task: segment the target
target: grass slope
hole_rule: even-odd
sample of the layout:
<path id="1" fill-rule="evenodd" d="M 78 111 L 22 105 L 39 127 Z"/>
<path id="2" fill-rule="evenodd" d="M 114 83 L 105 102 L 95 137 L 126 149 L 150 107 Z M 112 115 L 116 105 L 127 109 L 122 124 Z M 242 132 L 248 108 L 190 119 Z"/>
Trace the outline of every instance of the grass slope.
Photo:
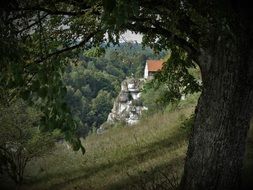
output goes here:
<path id="1" fill-rule="evenodd" d="M 27 166 L 27 177 L 25 183 L 21 189 L 38 190 L 51 189 L 55 190 L 59 189 L 64 190 L 77 189 L 88 190 L 103 190 L 126 189 L 172 189 L 176 186 L 180 179 L 183 169 L 184 160 L 187 148 L 188 134 L 188 130 L 181 127 L 181 122 L 188 118 L 192 113 L 196 104 L 196 97 L 193 97 L 180 103 L 180 108 L 173 111 L 160 112 L 151 116 L 147 116 L 137 125 L 133 127 L 117 127 L 109 129 L 103 135 L 92 134 L 87 137 L 83 142 L 86 148 L 86 152 L 83 156 L 80 152 L 75 152 L 67 148 L 67 144 L 57 144 L 54 152 L 46 157 L 35 160 Z M 253 128 L 251 127 L 247 141 L 243 178 L 243 185 L 244 189 L 252 189 L 253 173 Z"/>
<path id="2" fill-rule="evenodd" d="M 187 146 L 187 130 L 180 128 L 180 122 L 190 115 L 193 112 L 195 103 L 191 103 L 186 106 L 182 105 L 183 108 L 170 112 L 160 112 L 145 118 L 137 125 L 133 127 L 124 127 L 111 128 L 105 133 L 101 135 L 92 134 L 83 141 L 86 148 L 86 152 L 84 156 L 79 152 L 74 152 L 70 149 L 67 149 L 66 144 L 58 144 L 54 153 L 44 158 L 39 159 L 30 164 L 26 173 L 31 177 L 26 182 L 22 189 L 55 189 L 66 189 L 95 189 L 132 189 L 136 186 L 143 186 L 148 185 L 150 176 L 161 174 L 158 181 L 171 177 L 172 183 L 176 183 L 181 174 Z M 160 183 L 154 181 L 152 185 Z M 155 180 L 153 176 L 152 180 Z"/>

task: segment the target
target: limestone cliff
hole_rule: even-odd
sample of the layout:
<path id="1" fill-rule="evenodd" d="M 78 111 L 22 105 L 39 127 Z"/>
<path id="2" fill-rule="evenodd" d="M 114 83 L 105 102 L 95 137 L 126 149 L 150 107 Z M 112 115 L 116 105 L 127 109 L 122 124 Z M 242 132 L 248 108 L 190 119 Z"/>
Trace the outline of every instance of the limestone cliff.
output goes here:
<path id="1" fill-rule="evenodd" d="M 119 94 L 114 103 L 114 104 L 113 108 L 111 112 L 108 116 L 107 123 L 111 124 L 117 122 L 124 122 L 129 125 L 131 125 L 135 124 L 139 121 L 142 111 L 147 109 L 142 103 L 140 98 L 141 94 L 141 90 L 143 86 L 144 82 L 144 79 L 140 79 L 128 78 L 121 83 L 121 90 Z"/>

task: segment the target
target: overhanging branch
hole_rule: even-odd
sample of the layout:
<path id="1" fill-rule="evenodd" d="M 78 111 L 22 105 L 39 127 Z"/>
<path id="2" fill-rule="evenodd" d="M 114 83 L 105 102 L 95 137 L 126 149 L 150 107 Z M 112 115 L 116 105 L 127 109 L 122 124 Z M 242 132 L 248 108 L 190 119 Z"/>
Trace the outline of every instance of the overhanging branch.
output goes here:
<path id="1" fill-rule="evenodd" d="M 199 54 L 198 50 L 191 45 L 193 44 L 191 44 L 184 39 L 174 34 L 168 30 L 160 26 L 157 23 L 151 24 L 155 27 L 147 27 L 140 23 L 134 23 L 136 24 L 130 23 L 123 25 L 130 30 L 143 33 L 147 33 L 147 31 L 149 31 L 153 33 L 158 34 L 165 37 L 169 40 L 185 50 L 194 61 L 196 61 Z"/>
<path id="2" fill-rule="evenodd" d="M 40 63 L 52 57 L 63 53 L 69 51 L 76 49 L 84 45 L 96 34 L 102 31 L 98 30 L 95 30 L 97 31 L 94 31 L 86 36 L 82 41 L 75 45 L 67 47 L 63 49 L 56 51 L 52 53 L 48 54 L 45 56 L 35 61 L 36 64 Z"/>
<path id="3" fill-rule="evenodd" d="M 72 11 L 55 10 L 48 9 L 43 7 L 35 7 L 37 6 L 33 7 L 19 8 L 18 8 L 10 10 L 13 12 L 24 11 L 42 11 L 51 15 L 63 15 L 74 16 L 78 16 L 82 15 L 88 11 L 86 10 L 90 10 L 88 9 L 77 12 L 75 11 L 72 12 Z"/>

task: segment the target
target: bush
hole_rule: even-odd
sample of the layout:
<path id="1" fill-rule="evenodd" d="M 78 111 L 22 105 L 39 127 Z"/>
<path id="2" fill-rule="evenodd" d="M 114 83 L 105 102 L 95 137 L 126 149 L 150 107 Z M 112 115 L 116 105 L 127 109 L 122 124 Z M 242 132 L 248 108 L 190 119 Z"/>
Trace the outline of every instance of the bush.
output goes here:
<path id="1" fill-rule="evenodd" d="M 0 137 L 0 174 L 9 176 L 17 185 L 21 185 L 23 180 L 25 168 L 28 162 L 32 160 L 33 158 L 42 156 L 43 155 L 54 147 L 55 138 L 57 137 L 56 133 L 41 133 L 38 127 L 38 122 L 41 116 L 41 114 L 37 112 L 33 109 L 28 107 L 23 101 L 18 101 L 13 104 L 9 106 L 0 106 L 0 124 L 1 128 Z"/>

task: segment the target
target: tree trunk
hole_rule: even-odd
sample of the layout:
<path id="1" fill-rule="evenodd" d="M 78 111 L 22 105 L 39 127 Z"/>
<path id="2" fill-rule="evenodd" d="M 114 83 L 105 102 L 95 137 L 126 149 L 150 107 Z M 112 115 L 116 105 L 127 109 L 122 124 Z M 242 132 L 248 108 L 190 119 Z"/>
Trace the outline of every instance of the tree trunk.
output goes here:
<path id="1" fill-rule="evenodd" d="M 180 189 L 187 190 L 236 190 L 240 189 L 240 177 L 241 173 L 245 147 L 245 141 L 250 122 L 252 116 L 253 104 L 253 50 L 252 45 L 248 42 L 248 38 L 244 36 L 235 42 L 224 36 L 217 35 L 210 46 L 214 47 L 203 50 L 199 62 L 201 69 L 203 84 L 203 90 L 196 109 L 195 122 L 189 144 L 185 166 L 184 174 L 181 181 Z"/>

